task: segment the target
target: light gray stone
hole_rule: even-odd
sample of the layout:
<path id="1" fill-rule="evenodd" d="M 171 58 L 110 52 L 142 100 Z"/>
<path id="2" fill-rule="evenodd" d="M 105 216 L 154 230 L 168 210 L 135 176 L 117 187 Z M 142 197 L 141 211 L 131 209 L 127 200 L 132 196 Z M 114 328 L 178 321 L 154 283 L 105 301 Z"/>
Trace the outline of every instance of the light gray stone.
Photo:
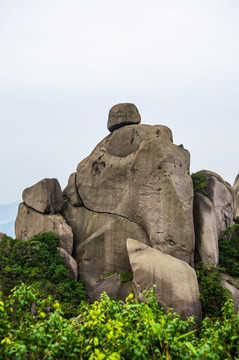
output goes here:
<path id="1" fill-rule="evenodd" d="M 109 112 L 107 128 L 111 132 L 123 126 L 131 124 L 139 124 L 141 120 L 141 117 L 136 106 L 134 104 L 128 103 L 122 103 L 116 105 L 111 108 Z"/>
<path id="2" fill-rule="evenodd" d="M 142 293 L 143 290 L 149 290 L 155 283 L 156 287 L 157 301 L 159 301 L 165 309 L 172 308 L 176 312 L 180 314 L 183 319 L 186 319 L 191 316 L 196 315 L 199 321 L 201 318 L 201 305 L 199 297 L 199 289 L 195 270 L 185 262 L 163 253 L 158 250 L 149 247 L 133 239 L 127 239 L 127 246 L 130 262 L 134 276 L 133 280 L 136 288 L 139 301 L 144 300 Z"/>
<path id="3" fill-rule="evenodd" d="M 104 275 L 114 272 L 118 274 L 125 272 L 131 272 L 131 267 L 129 261 L 126 245 L 127 236 L 137 236 L 140 241 L 149 245 L 149 240 L 145 231 L 137 224 L 122 217 L 111 214 L 99 213 L 90 211 L 82 207 L 73 207 L 67 200 L 63 207 L 63 215 L 67 222 L 71 226 L 74 236 L 74 257 L 78 263 L 79 271 L 79 277 L 84 280 L 89 295 L 92 301 L 96 300 L 99 292 L 103 290 L 111 293 L 111 286 L 114 287 L 117 294 L 117 298 L 120 298 L 124 287 L 119 287 L 118 278 L 114 277 L 109 280 L 104 279 Z M 112 284 L 115 280 L 115 285 Z"/>
<path id="4" fill-rule="evenodd" d="M 46 214 L 42 214 L 30 208 L 23 203 L 19 205 L 17 217 L 15 223 L 15 233 L 17 238 L 24 240 L 31 238 L 36 234 L 47 232 L 53 232 L 58 236 L 59 240 L 59 247 L 64 248 L 71 256 L 73 248 L 73 235 L 72 231 L 70 227 L 66 222 L 64 218 L 59 214 L 52 214 L 50 215 Z"/>
<path id="5" fill-rule="evenodd" d="M 194 221 L 196 240 L 196 247 L 199 254 L 204 265 L 206 266 L 210 265 L 214 266 L 218 266 L 219 262 L 218 236 L 217 229 L 217 219 L 214 205 L 212 203 L 207 197 L 201 194 L 195 194 L 194 201 Z"/>
<path id="6" fill-rule="evenodd" d="M 144 228 L 150 239 L 151 246 L 161 251 L 181 259 L 193 265 L 195 241 L 193 219 L 193 189 L 191 177 L 189 173 L 190 156 L 188 151 L 173 144 L 171 130 L 164 126 L 130 125 L 118 129 L 99 143 L 90 155 L 77 166 L 76 185 L 80 196 L 86 208 L 94 211 L 114 214 L 124 217 L 137 223 Z"/>
<path id="7" fill-rule="evenodd" d="M 58 213 L 61 209 L 63 205 L 63 198 L 61 188 L 59 183 L 57 179 L 49 179 L 47 178 L 40 181 L 34 185 L 25 189 L 22 196 L 24 203 L 28 206 L 41 213 L 52 213 L 50 214 Z"/>
<path id="8" fill-rule="evenodd" d="M 72 173 L 69 178 L 67 187 L 64 189 L 63 194 L 69 201 L 71 204 L 72 205 L 78 207 L 83 205 L 82 201 L 78 193 L 78 191 L 76 185 L 76 173 Z"/>
<path id="9" fill-rule="evenodd" d="M 236 212 L 235 216 L 238 217 L 239 215 L 239 174 L 238 174 L 235 179 L 233 186 L 234 191 L 235 191 L 236 207 Z"/>
<path id="10" fill-rule="evenodd" d="M 220 274 L 221 280 L 221 284 L 224 288 L 228 289 L 231 293 L 231 294 L 235 308 L 236 315 L 239 310 L 239 278 L 235 278 L 227 274 Z"/>
<path id="11" fill-rule="evenodd" d="M 76 262 L 74 258 L 70 255 L 68 253 L 65 249 L 58 247 L 57 249 L 60 254 L 65 262 L 70 272 L 71 276 L 71 278 L 75 281 L 77 281 L 78 277 L 78 267 Z"/>

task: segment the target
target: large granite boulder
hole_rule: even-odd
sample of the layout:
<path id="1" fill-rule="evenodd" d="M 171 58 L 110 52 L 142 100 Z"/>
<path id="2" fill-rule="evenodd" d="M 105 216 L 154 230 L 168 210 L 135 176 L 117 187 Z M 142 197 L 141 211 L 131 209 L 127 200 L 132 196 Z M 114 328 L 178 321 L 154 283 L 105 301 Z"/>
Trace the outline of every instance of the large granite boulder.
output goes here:
<path id="1" fill-rule="evenodd" d="M 121 103 L 123 104 L 118 104 L 112 107 L 110 110 L 108 118 L 108 122 L 107 126 L 109 131 L 112 132 L 117 129 L 123 126 L 133 124 L 139 124 L 141 120 L 141 117 L 136 106 L 134 104 L 128 103 Z"/>
<path id="2" fill-rule="evenodd" d="M 219 262 L 219 252 L 218 241 L 217 224 L 217 220 L 215 208 L 211 201 L 205 196 L 201 194 L 195 194 L 194 201 L 194 219 L 196 242 L 196 247 L 202 261 L 205 266 L 211 265 L 214 266 L 218 266 Z"/>
<path id="3" fill-rule="evenodd" d="M 127 239 L 127 246 L 129 258 L 133 273 L 134 279 L 133 279 L 139 301 L 145 299 L 141 292 L 144 290 L 149 290 L 155 283 L 156 289 L 157 299 L 165 309 L 173 308 L 173 310 L 181 315 L 182 319 L 186 319 L 191 316 L 196 315 L 199 321 L 201 318 L 201 305 L 199 297 L 199 289 L 195 270 L 185 262 L 163 253 L 160 251 L 152 248 L 133 239 Z"/>
<path id="4" fill-rule="evenodd" d="M 216 173 L 206 170 L 202 170 L 196 173 L 206 175 L 208 183 L 207 187 L 205 189 L 207 196 L 200 194 L 196 194 L 194 202 L 194 222 L 196 238 L 196 248 L 204 264 L 209 265 L 217 266 L 219 261 L 218 242 L 219 237 L 221 236 L 226 227 L 232 225 L 236 212 L 235 194 L 233 189 L 230 184 L 226 182 Z"/>
<path id="5" fill-rule="evenodd" d="M 59 247 L 64 248 L 71 256 L 73 248 L 73 235 L 72 231 L 70 227 L 66 222 L 62 215 L 58 214 L 52 214 L 50 215 L 46 214 L 42 214 L 29 207 L 26 204 L 22 203 L 19 205 L 17 217 L 15 223 L 15 233 L 17 238 L 20 239 L 25 240 L 32 237 L 36 234 L 47 232 L 52 232 L 56 234 L 59 238 Z"/>
<path id="6" fill-rule="evenodd" d="M 57 179 L 49 179 L 47 178 L 40 181 L 34 185 L 25 189 L 22 196 L 24 203 L 29 207 L 41 213 L 46 214 L 44 213 L 51 214 L 58 213 L 61 209 L 63 205 L 63 198 L 61 188 L 59 183 Z"/>
<path id="7" fill-rule="evenodd" d="M 89 156 L 78 165 L 76 177 L 76 186 L 80 197 L 85 207 L 93 211 L 119 215 L 139 224 L 148 234 L 151 246 L 163 252 L 193 264 L 195 239 L 193 221 L 193 189 L 192 182 L 189 172 L 190 155 L 188 151 L 173 144 L 171 130 L 164 126 L 130 125 L 119 128 L 100 142 Z"/>
<path id="8" fill-rule="evenodd" d="M 235 216 L 238 217 L 239 215 L 239 174 L 238 174 L 235 179 L 233 186 L 234 192 L 235 192 L 236 206 L 236 212 Z"/>
<path id="9" fill-rule="evenodd" d="M 118 298 L 124 298 L 126 285 L 124 285 L 119 281 L 121 273 L 131 272 L 131 268 L 128 257 L 126 242 L 128 236 L 136 236 L 142 243 L 149 244 L 149 240 L 147 234 L 138 224 L 116 215 L 103 213 L 92 212 L 83 207 L 73 207 L 70 202 L 66 201 L 63 207 L 63 215 L 67 222 L 71 226 L 74 236 L 74 251 L 73 255 L 77 262 L 79 271 L 80 278 L 84 280 L 89 296 L 92 301 L 96 300 L 103 290 L 111 294 L 114 289 L 114 296 Z M 108 278 L 108 274 L 115 275 Z"/>

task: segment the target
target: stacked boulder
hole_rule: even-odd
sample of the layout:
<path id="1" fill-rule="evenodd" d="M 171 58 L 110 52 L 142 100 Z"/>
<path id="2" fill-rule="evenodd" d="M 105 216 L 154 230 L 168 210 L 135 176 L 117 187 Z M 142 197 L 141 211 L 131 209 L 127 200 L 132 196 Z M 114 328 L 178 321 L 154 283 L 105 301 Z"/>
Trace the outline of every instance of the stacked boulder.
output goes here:
<path id="1" fill-rule="evenodd" d="M 43 179 L 36 184 L 28 188 L 23 191 L 23 202 L 19 205 L 17 218 L 15 224 L 15 233 L 17 238 L 25 240 L 32 237 L 36 234 L 47 232 L 54 232 L 59 238 L 59 251 L 61 255 L 66 262 L 70 270 L 73 279 L 77 280 L 78 276 L 78 272 L 76 263 L 72 256 L 73 246 L 73 235 L 72 230 L 65 220 L 59 212 L 62 210 L 63 204 L 63 197 L 60 185 L 57 179 Z"/>
<path id="2" fill-rule="evenodd" d="M 108 125 L 109 134 L 98 144 L 89 156 L 78 164 L 76 171 L 70 175 L 67 187 L 61 192 L 60 185 L 56 179 L 45 179 L 23 191 L 23 203 L 20 204 L 15 226 L 17 238 L 26 239 L 37 233 L 52 231 L 59 236 L 59 251 L 71 270 L 73 279 L 80 278 L 84 280 L 91 302 L 99 298 L 101 291 L 106 291 L 109 295 L 124 300 L 129 293 L 134 291 L 139 300 L 143 299 L 142 291 L 156 285 L 157 298 L 165 308 L 171 307 L 185 318 L 195 314 L 200 320 L 201 312 L 198 284 L 194 268 L 195 235 L 194 228 L 195 223 L 197 242 L 197 249 L 204 263 L 218 265 L 218 237 L 224 228 L 232 223 L 235 212 L 233 193 L 230 186 L 221 179 L 218 175 L 204 171 L 208 178 L 208 197 L 198 195 L 194 198 L 192 181 L 189 170 L 190 162 L 190 153 L 181 146 L 173 144 L 172 131 L 165 126 L 159 125 L 153 126 L 140 124 L 141 118 L 136 106 L 128 103 L 115 105 L 109 112 Z M 197 220 L 193 220 L 193 210 Z"/>

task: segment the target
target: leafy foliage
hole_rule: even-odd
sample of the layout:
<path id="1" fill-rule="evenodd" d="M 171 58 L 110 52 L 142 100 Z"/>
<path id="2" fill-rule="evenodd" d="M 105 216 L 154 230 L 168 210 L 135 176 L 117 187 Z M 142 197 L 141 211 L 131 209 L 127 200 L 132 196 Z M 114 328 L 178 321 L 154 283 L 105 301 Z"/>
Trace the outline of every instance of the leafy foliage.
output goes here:
<path id="1" fill-rule="evenodd" d="M 13 239 L 9 237 L 4 237 L 0 243 L 0 286 L 5 296 L 10 294 L 11 289 L 23 282 L 34 287 L 36 291 L 40 290 L 43 297 L 48 297 L 48 295 L 52 295 L 54 299 L 61 301 L 63 309 L 67 317 L 76 315 L 77 307 L 82 299 L 85 299 L 86 293 L 82 282 L 76 282 L 71 279 L 69 271 L 65 263 L 57 250 L 57 246 L 59 241 L 56 235 L 52 233 L 45 233 L 40 235 L 36 235 L 32 238 L 28 240 Z"/>
<path id="2" fill-rule="evenodd" d="M 200 193 L 206 196 L 208 196 L 208 194 L 205 190 L 208 184 L 208 180 L 206 175 L 202 173 L 193 173 L 191 176 L 193 183 L 194 194 Z"/>
<path id="3" fill-rule="evenodd" d="M 124 272 L 120 274 L 120 282 L 123 283 L 133 280 L 133 273 L 131 272 Z"/>
<path id="4" fill-rule="evenodd" d="M 222 309 L 222 319 L 204 319 L 199 329 L 197 329 L 193 317 L 183 322 L 178 315 L 171 312 L 164 313 L 163 308 L 156 302 L 153 290 L 145 295 L 146 303 L 138 303 L 132 294 L 127 298 L 125 303 L 110 299 L 104 292 L 99 300 L 93 304 L 82 303 L 79 309 L 79 317 L 72 319 L 64 318 L 59 302 L 54 302 L 51 296 L 43 300 L 32 287 L 21 284 L 11 294 L 8 298 L 0 299 L 0 358 L 9 360 L 42 359 L 50 360 L 57 359 L 108 359 L 112 360 L 125 359 L 186 359 L 236 359 L 239 355 L 239 316 L 235 316 L 232 303 L 229 299 Z M 33 315 L 30 310 L 35 303 L 35 312 Z"/>
<path id="5" fill-rule="evenodd" d="M 227 227 L 227 228 L 224 232 L 223 236 L 219 239 L 219 259 L 220 265 L 223 271 L 232 276 L 238 277 L 239 275 L 239 219 L 237 218 L 235 224 L 231 226 Z"/>
<path id="6" fill-rule="evenodd" d="M 196 271 L 200 287 L 200 296 L 202 304 L 203 316 L 205 317 L 207 316 L 212 318 L 221 317 L 222 313 L 223 306 L 227 298 L 231 293 L 223 287 L 220 283 L 221 282 L 219 270 L 211 266 L 206 267 L 201 263 L 196 264 Z"/>

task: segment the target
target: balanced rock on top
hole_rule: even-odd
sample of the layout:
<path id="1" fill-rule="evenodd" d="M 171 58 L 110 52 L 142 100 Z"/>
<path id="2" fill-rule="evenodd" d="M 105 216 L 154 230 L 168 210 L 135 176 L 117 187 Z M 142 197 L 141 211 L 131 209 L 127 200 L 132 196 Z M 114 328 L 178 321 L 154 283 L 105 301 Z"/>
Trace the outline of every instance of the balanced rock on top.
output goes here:
<path id="1" fill-rule="evenodd" d="M 107 126 L 109 131 L 112 132 L 116 129 L 117 129 L 123 126 L 133 124 L 139 124 L 141 120 L 141 117 L 136 106 L 133 104 L 128 103 L 124 103 L 122 104 L 118 104 L 112 107 L 109 113 Z"/>

